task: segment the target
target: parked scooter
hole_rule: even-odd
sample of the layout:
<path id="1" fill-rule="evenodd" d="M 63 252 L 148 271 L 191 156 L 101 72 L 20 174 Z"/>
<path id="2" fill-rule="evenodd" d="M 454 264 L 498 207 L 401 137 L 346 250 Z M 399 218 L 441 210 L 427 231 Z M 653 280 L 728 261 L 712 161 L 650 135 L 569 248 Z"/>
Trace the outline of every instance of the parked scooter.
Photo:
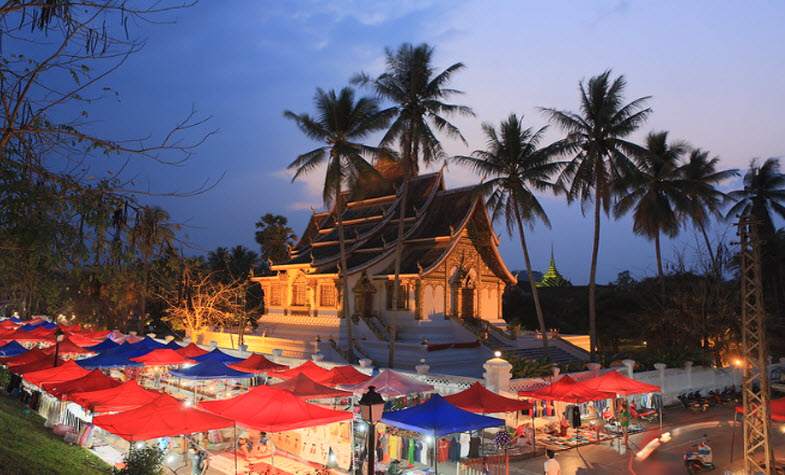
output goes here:
<path id="1" fill-rule="evenodd" d="M 691 455 L 689 453 L 684 455 L 684 463 L 688 473 L 691 475 L 698 473 L 707 472 L 715 470 L 716 466 L 712 463 L 706 463 L 699 459 L 695 458 L 687 458 Z"/>

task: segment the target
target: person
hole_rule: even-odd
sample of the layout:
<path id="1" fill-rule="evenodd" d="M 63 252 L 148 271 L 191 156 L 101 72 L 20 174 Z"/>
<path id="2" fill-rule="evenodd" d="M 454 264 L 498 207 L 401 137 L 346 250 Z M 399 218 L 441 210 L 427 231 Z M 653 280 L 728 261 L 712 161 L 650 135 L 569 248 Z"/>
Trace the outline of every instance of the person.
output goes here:
<path id="1" fill-rule="evenodd" d="M 686 456 L 687 460 L 697 460 L 701 461 L 705 465 L 713 465 L 713 452 L 711 448 L 708 443 L 708 438 L 706 434 L 704 434 L 702 439 L 700 443 L 699 443 L 695 452 L 688 452 Z"/>
<path id="2" fill-rule="evenodd" d="M 565 411 L 560 420 L 559 423 L 560 430 L 559 431 L 559 436 L 564 437 L 567 435 L 567 432 L 570 425 Z"/>
<path id="3" fill-rule="evenodd" d="M 203 451 L 198 447 L 194 444 L 191 444 L 189 450 L 189 456 L 191 463 L 191 475 L 201 475 L 205 472 L 207 468 L 206 457 Z"/>
<path id="4" fill-rule="evenodd" d="M 548 450 L 546 451 L 547 459 L 544 465 L 544 475 L 561 475 L 560 464 L 555 458 L 555 452 Z"/>

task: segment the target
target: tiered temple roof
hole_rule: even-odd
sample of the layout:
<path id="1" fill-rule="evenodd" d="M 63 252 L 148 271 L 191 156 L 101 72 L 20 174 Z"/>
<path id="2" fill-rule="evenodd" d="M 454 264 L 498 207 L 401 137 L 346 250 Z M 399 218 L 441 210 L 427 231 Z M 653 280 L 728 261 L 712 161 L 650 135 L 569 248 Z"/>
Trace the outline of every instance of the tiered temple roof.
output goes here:
<path id="1" fill-rule="evenodd" d="M 401 274 L 425 274 L 441 262 L 462 236 L 468 236 L 475 245 L 487 266 L 500 278 L 507 282 L 516 281 L 498 254 L 498 240 L 476 185 L 448 190 L 444 186 L 443 173 L 437 172 L 415 177 L 409 182 L 404 222 L 404 246 L 401 264 Z M 347 202 L 342 215 L 349 274 L 360 272 L 394 254 L 397 237 L 401 195 L 383 190 Z M 337 228 L 332 210 L 313 214 L 300 240 L 292 250 L 288 261 L 274 264 L 273 270 L 281 270 L 291 267 L 309 266 L 318 274 L 337 274 L 339 262 L 339 245 Z M 394 273 L 392 260 L 376 277 L 386 277 Z"/>

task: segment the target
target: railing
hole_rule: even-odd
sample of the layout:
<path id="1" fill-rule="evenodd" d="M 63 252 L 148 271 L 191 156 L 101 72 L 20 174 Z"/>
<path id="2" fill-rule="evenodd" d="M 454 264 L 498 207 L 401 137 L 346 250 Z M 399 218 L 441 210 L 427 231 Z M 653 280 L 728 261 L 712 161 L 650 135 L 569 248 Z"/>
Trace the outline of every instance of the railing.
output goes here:
<path id="1" fill-rule="evenodd" d="M 503 340 L 515 340 L 512 336 L 490 324 L 485 320 L 474 318 L 470 319 L 458 318 L 453 319 L 458 322 L 466 329 L 473 334 L 487 347 L 494 351 L 507 349 L 511 346 Z"/>
<path id="2" fill-rule="evenodd" d="M 391 333 L 388 325 L 376 314 L 369 315 L 361 314 L 355 314 L 355 316 L 359 316 L 367 325 L 373 334 L 381 341 L 390 341 L 390 335 Z"/>

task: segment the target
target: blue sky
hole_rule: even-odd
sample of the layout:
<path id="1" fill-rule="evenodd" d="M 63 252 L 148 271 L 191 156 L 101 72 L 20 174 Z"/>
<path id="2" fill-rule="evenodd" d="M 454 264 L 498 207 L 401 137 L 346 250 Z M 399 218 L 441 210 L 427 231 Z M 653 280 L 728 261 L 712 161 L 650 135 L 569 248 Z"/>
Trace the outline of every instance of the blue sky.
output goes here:
<path id="1" fill-rule="evenodd" d="M 454 86 L 467 92 L 460 101 L 474 108 L 477 118 L 456 120 L 470 145 L 446 141 L 449 154 L 464 154 L 482 146 L 481 121 L 497 122 L 511 112 L 525 115 L 527 125 L 545 125 L 537 106 L 576 109 L 578 81 L 609 68 L 628 77 L 628 99 L 651 94 L 654 113 L 637 138 L 651 130 L 670 130 L 672 138 L 681 138 L 721 156 L 726 167 L 745 167 L 751 157 L 785 156 L 785 2 L 629 2 L 625 1 L 563 2 L 409 1 L 387 2 L 359 1 L 270 1 L 204 2 L 177 14 L 173 25 L 141 25 L 148 45 L 108 81 L 120 98 L 97 104 L 92 115 L 98 130 L 122 137 L 164 132 L 194 106 L 203 114 L 212 116 L 209 126 L 219 130 L 184 168 L 135 165 L 136 181 L 159 191 L 187 190 L 210 178 L 224 177 L 213 191 L 193 198 L 156 198 L 184 227 L 194 253 L 224 245 L 243 244 L 253 248 L 254 223 L 263 212 L 286 214 L 297 232 L 302 231 L 311 206 L 319 207 L 319 174 L 292 185 L 283 170 L 296 155 L 313 147 L 282 114 L 282 110 L 310 111 L 314 88 L 342 88 L 355 71 L 380 72 L 384 47 L 407 42 L 428 42 L 436 47 L 436 62 L 442 67 L 461 60 L 468 68 L 455 77 Z M 534 227 L 529 239 L 534 266 L 543 269 L 553 244 L 560 270 L 576 284 L 587 281 L 592 232 L 591 219 L 582 216 L 578 206 L 567 206 L 561 197 L 543 197 L 553 228 Z M 630 219 L 603 222 L 598 281 L 612 281 L 618 272 L 629 269 L 636 277 L 655 272 L 653 244 L 632 234 Z M 689 228 L 675 241 L 665 241 L 664 255 L 668 260 L 692 259 L 698 241 Z M 502 251 L 510 269 L 523 268 L 519 246 L 499 223 L 496 230 L 503 235 Z M 456 166 L 448 166 L 447 181 L 449 188 L 477 182 L 477 177 Z M 712 235 L 734 236 L 728 224 L 713 227 Z M 558 131 L 552 127 L 547 140 L 558 139 Z"/>

